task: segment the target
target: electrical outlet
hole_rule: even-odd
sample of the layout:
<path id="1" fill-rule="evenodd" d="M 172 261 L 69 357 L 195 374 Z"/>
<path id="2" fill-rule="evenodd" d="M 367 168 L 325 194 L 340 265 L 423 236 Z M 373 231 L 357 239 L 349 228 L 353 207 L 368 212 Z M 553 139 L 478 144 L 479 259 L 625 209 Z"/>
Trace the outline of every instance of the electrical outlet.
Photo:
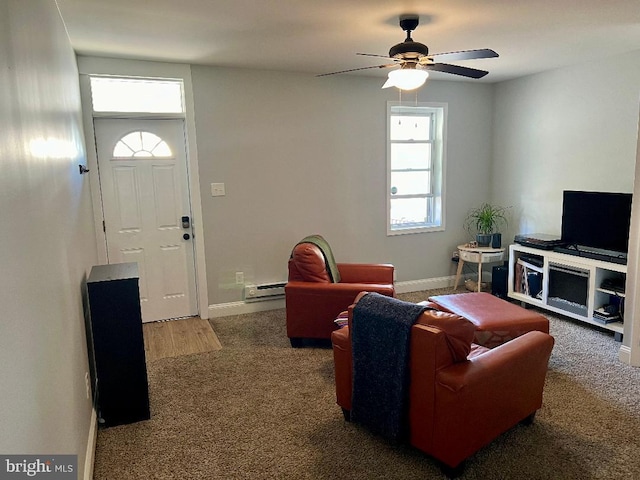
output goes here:
<path id="1" fill-rule="evenodd" d="M 91 395 L 91 384 L 89 372 L 86 372 L 85 375 L 86 396 L 87 399 L 90 399 Z"/>
<path id="2" fill-rule="evenodd" d="M 236 272 L 236 284 L 244 284 L 244 273 L 242 272 Z"/>

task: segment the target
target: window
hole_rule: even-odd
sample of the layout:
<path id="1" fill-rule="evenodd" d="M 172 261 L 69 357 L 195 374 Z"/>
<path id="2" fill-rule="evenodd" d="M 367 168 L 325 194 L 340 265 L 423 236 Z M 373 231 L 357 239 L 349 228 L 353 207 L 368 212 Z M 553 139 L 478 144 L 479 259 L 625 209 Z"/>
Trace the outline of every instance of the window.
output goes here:
<path id="1" fill-rule="evenodd" d="M 90 79 L 93 108 L 94 112 L 165 113 L 184 113 L 183 90 L 183 80 L 165 79 L 131 78 L 91 76 Z"/>
<path id="2" fill-rule="evenodd" d="M 396 102 L 388 102 L 387 115 L 388 130 L 387 150 L 388 180 L 387 184 L 388 206 L 388 235 L 444 230 L 444 180 L 446 104 L 419 103 L 414 106 L 401 105 Z"/>
<path id="3" fill-rule="evenodd" d="M 172 153 L 170 148 L 165 141 L 153 133 L 144 131 L 136 131 L 128 134 L 123 137 L 117 142 L 113 152 L 113 157 L 116 158 L 151 157 L 171 157 Z"/>

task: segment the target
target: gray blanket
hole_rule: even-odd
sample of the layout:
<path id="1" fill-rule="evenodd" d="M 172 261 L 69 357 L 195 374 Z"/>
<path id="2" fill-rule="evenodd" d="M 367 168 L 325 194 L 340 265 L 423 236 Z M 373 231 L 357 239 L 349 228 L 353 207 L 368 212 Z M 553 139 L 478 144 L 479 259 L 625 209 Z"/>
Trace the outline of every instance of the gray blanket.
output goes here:
<path id="1" fill-rule="evenodd" d="M 410 329 L 419 316 L 427 307 L 402 301 L 375 293 L 369 293 L 360 299 L 354 309 L 352 323 L 353 385 L 351 419 L 378 434 L 394 442 L 402 440 L 406 433 L 408 402 L 408 370 Z"/>

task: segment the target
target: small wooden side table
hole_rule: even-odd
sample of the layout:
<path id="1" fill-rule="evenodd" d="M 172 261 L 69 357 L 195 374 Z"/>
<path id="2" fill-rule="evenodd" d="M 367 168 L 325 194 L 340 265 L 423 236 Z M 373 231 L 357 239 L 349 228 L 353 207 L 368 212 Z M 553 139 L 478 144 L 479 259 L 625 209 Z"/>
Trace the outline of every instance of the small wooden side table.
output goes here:
<path id="1" fill-rule="evenodd" d="M 457 290 L 465 261 L 479 264 L 478 265 L 478 274 L 477 291 L 481 292 L 481 285 L 482 267 L 483 263 L 489 263 L 502 261 L 504 256 L 505 248 L 479 247 L 472 247 L 464 245 L 459 245 L 457 248 L 459 252 L 459 258 L 455 282 L 454 285 L 454 290 Z"/>

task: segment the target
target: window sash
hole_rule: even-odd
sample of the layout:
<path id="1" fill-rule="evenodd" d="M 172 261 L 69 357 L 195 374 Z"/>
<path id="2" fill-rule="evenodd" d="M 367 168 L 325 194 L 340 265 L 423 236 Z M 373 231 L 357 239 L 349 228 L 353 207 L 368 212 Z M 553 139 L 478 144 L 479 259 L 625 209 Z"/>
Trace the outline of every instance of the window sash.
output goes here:
<path id="1" fill-rule="evenodd" d="M 396 198 L 401 196 L 414 195 L 419 195 L 424 196 L 432 194 L 433 190 L 431 171 L 427 170 L 415 171 L 417 170 L 411 170 L 409 171 L 392 171 L 391 173 L 392 191 L 391 189 L 392 198 Z"/>
<path id="2" fill-rule="evenodd" d="M 433 165 L 433 141 L 422 142 L 391 141 L 390 148 L 390 156 L 391 162 L 390 167 L 392 171 L 411 170 L 431 170 Z"/>
<path id="3" fill-rule="evenodd" d="M 391 199 L 390 205 L 391 211 L 391 222 L 390 226 L 392 230 L 412 228 L 421 228 L 424 224 L 433 222 L 433 196 L 405 196 Z"/>
<path id="4" fill-rule="evenodd" d="M 446 104 L 421 104 L 417 106 L 400 106 L 389 103 L 388 110 L 388 128 L 387 132 L 388 178 L 387 202 L 388 206 L 387 227 L 389 235 L 439 230 L 443 230 L 443 203 L 442 194 L 444 177 L 440 171 L 444 164 L 444 124 Z M 405 132 L 398 133 L 398 129 L 393 127 L 396 121 L 410 121 L 411 117 L 424 119 L 415 123 L 418 127 L 428 125 L 430 130 L 413 137 Z M 415 154 L 429 156 L 424 159 L 411 158 L 411 149 L 414 145 L 418 147 Z M 413 174 L 416 178 L 406 181 L 403 189 L 398 187 L 399 179 L 408 178 Z M 403 152 L 403 146 L 409 146 Z M 423 186 L 419 187 L 421 178 Z"/>

